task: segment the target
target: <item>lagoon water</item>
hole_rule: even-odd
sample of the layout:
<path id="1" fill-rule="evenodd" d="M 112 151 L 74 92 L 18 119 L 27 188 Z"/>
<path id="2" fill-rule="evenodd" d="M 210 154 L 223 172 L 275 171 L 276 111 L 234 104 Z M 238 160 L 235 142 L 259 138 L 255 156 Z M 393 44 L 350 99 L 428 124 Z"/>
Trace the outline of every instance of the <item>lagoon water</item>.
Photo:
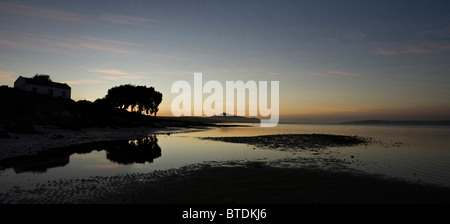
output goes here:
<path id="1" fill-rule="evenodd" d="M 85 178 L 93 176 L 109 176 L 130 173 L 137 173 L 176 168 L 192 164 L 213 161 L 275 161 L 288 158 L 309 157 L 323 157 L 341 160 L 349 167 L 374 174 L 378 174 L 401 178 L 416 182 L 421 182 L 442 185 L 450 187 L 450 126 L 406 126 L 328 125 L 281 124 L 272 128 L 261 128 L 258 124 L 240 127 L 223 127 L 184 133 L 173 133 L 169 135 L 162 133 L 150 136 L 152 149 L 157 152 L 143 157 L 139 154 L 134 156 L 123 156 L 122 151 L 112 150 L 110 146 L 96 146 L 91 149 L 85 149 L 66 157 L 54 158 L 47 162 L 43 161 L 37 168 L 18 165 L 12 168 L 0 170 L 0 194 L 16 187 L 27 188 L 31 189 L 39 183 L 56 180 L 76 178 Z M 279 134 L 311 134 L 313 133 L 347 135 L 355 135 L 372 138 L 374 142 L 370 144 L 350 147 L 334 147 L 325 149 L 324 153 L 275 151 L 242 144 L 229 143 L 198 139 L 198 137 L 249 136 Z M 135 144 L 135 140 L 127 142 Z"/>

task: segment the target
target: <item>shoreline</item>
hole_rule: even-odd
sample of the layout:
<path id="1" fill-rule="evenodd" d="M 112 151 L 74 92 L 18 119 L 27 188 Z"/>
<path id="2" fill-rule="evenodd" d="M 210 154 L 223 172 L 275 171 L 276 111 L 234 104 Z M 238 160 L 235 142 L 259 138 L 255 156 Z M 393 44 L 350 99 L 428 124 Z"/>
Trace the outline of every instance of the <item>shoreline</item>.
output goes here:
<path id="1" fill-rule="evenodd" d="M 0 138 L 0 145 L 2 146 L 2 150 L 0 150 L 0 161 L 16 157 L 35 155 L 46 150 L 88 143 L 107 141 L 120 140 L 137 139 L 146 137 L 151 134 L 177 133 L 190 131 L 188 127 L 153 127 L 113 128 L 109 127 L 103 128 L 85 128 L 81 130 L 73 130 L 61 129 L 54 126 L 42 125 L 35 125 L 34 127 L 38 133 L 32 134 L 26 134 L 8 133 L 11 138 Z"/>

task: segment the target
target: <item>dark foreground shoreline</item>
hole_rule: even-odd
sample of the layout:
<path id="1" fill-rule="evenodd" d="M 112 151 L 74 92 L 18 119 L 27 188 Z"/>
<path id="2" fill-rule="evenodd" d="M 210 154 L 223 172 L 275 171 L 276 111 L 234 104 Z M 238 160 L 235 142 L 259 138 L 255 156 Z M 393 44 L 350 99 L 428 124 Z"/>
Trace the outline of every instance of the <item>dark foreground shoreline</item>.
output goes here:
<path id="1" fill-rule="evenodd" d="M 299 169 L 264 167 L 253 167 L 216 167 L 204 168 L 194 171 L 182 176 L 171 176 L 165 177 L 156 182 L 130 192 L 111 196 L 124 203 L 189 204 L 355 204 L 395 204 L 450 203 L 450 190 L 446 188 L 416 184 L 394 179 L 386 179 L 376 176 L 339 172 L 333 172 L 317 169 Z"/>
<path id="2" fill-rule="evenodd" d="M 94 177 L 83 179 L 74 179 L 54 181 L 41 184 L 32 189 L 25 189 L 18 187 L 6 193 L 0 193 L 0 203 L 5 204 L 198 204 L 338 204 L 450 204 L 450 188 L 439 186 L 408 182 L 403 180 L 358 172 L 350 172 L 338 169 L 332 170 L 326 170 L 318 168 L 284 168 L 274 167 L 262 162 L 244 162 L 234 166 L 213 165 L 208 163 L 192 165 L 178 169 L 159 171 L 142 174 L 128 174 L 109 177 Z"/>

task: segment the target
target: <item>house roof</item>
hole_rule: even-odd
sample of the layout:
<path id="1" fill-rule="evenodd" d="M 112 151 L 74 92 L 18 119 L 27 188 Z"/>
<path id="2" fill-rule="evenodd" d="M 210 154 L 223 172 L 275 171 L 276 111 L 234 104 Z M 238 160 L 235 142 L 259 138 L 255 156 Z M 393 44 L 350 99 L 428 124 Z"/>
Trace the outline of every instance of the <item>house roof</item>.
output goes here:
<path id="1" fill-rule="evenodd" d="M 58 88 L 65 89 L 71 89 L 71 87 L 65 83 L 61 83 L 49 81 L 36 80 L 32 78 L 28 78 L 20 76 L 19 78 L 23 78 L 27 84 L 31 84 L 43 86 Z"/>

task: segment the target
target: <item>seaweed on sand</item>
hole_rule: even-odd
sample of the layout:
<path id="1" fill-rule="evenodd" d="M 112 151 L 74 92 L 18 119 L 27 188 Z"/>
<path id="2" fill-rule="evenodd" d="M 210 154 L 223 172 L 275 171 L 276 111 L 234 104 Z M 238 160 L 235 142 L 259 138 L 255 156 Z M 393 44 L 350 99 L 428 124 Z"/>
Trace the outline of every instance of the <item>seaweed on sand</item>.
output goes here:
<path id="1" fill-rule="evenodd" d="M 200 139 L 208 140 L 221 141 L 225 142 L 246 144 L 251 145 L 262 148 L 274 149 L 278 150 L 299 149 L 305 150 L 306 149 L 323 149 L 329 147 L 334 147 L 353 146 L 361 144 L 368 144 L 371 139 L 357 136 L 334 135 L 328 134 L 280 134 L 278 135 L 267 135 L 244 137 L 205 137 Z"/>

